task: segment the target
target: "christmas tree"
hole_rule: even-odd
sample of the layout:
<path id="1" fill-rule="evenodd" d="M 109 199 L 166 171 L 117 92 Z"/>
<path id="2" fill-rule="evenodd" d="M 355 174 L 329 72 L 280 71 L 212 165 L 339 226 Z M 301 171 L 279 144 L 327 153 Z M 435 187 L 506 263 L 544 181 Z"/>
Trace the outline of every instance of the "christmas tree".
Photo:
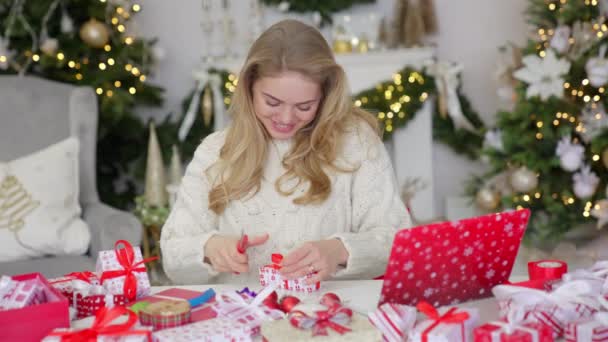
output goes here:
<path id="1" fill-rule="evenodd" d="M 140 104 L 151 105 L 161 105 L 162 89 L 148 83 L 147 79 L 151 72 L 156 58 L 153 42 L 137 36 L 132 18 L 142 9 L 141 5 L 124 0 L 1 0 L 0 5 L 0 72 L 4 74 L 30 74 L 57 81 L 92 87 L 98 95 L 99 113 L 97 159 L 98 188 L 103 201 L 123 208 L 132 202 L 135 196 L 135 183 L 130 175 L 133 162 L 141 158 L 145 151 L 147 133 L 145 125 L 134 113 L 135 106 Z"/>
<path id="2" fill-rule="evenodd" d="M 516 62 L 512 76 L 515 83 L 513 108 L 509 111 L 498 112 L 497 129 L 487 132 L 482 158 L 490 163 L 490 172 L 476 181 L 470 189 L 480 207 L 489 211 L 523 207 L 532 209 L 532 217 L 527 236 L 534 241 L 547 241 L 556 240 L 572 229 L 591 223 L 599 228 L 606 224 L 608 207 L 606 188 L 608 179 L 608 118 L 606 114 L 608 78 L 608 60 L 605 55 L 608 44 L 608 27 L 605 21 L 608 14 L 608 1 L 586 0 L 530 0 L 528 17 L 533 29 L 529 42 L 521 51 L 522 59 Z"/>

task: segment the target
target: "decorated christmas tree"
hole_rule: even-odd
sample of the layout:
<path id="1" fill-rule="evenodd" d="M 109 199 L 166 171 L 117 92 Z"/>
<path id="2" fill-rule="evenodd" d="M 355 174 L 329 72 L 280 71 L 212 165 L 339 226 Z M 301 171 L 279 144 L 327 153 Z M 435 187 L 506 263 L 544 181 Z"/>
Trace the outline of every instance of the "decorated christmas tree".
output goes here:
<path id="1" fill-rule="evenodd" d="M 471 192 L 480 208 L 490 211 L 524 207 L 531 209 L 533 214 L 527 235 L 534 241 L 549 241 L 559 239 L 567 232 L 590 224 L 600 228 L 608 222 L 607 184 L 608 180 L 608 119 L 607 114 L 608 60 L 605 52 L 608 47 L 608 27 L 605 21 L 608 14 L 608 1 L 586 0 L 529 0 L 528 19 L 533 28 L 528 45 L 521 50 L 521 60 L 515 62 L 510 75 L 514 83 L 514 101 L 512 110 L 498 113 L 496 129 L 487 132 L 483 157 L 490 165 L 490 172 L 472 183 Z"/>
<path id="2" fill-rule="evenodd" d="M 157 105 L 161 103 L 162 89 L 148 83 L 147 79 L 159 54 L 151 42 L 138 36 L 133 19 L 142 8 L 140 4 L 124 0 L 2 0 L 0 4 L 0 74 L 29 74 L 57 81 L 92 87 L 98 96 L 99 112 L 97 162 L 98 186 L 102 200 L 119 207 L 126 207 L 135 197 L 135 182 L 130 175 L 133 162 L 141 158 L 145 151 L 147 137 L 145 124 L 134 114 L 134 107 L 139 104 Z"/>

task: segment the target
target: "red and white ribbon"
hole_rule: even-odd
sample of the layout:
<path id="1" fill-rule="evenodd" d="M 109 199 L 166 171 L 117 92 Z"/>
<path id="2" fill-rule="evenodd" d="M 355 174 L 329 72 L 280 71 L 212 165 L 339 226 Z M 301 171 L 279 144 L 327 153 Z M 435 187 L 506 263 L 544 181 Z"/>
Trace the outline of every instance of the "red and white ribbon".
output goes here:
<path id="1" fill-rule="evenodd" d="M 401 304 L 389 303 L 384 303 L 368 315 L 368 319 L 376 328 L 382 332 L 384 340 L 388 342 L 400 342 L 404 340 L 409 330 L 413 327 L 416 320 L 416 309 L 411 306 Z"/>
<path id="2" fill-rule="evenodd" d="M 289 322 L 295 327 L 302 329 L 312 329 L 312 336 L 328 336 L 328 329 L 332 329 L 339 334 L 343 334 L 352 330 L 346 326 L 349 325 L 352 318 L 352 309 L 341 306 L 339 303 L 337 305 L 333 305 L 326 310 L 316 312 L 310 316 L 302 311 L 298 310 L 291 311 L 288 316 Z"/>
<path id="3" fill-rule="evenodd" d="M 581 280 L 574 281 L 565 283 L 553 291 L 549 293 L 540 290 L 507 285 L 501 285 L 494 287 L 493 292 L 496 298 L 500 301 L 509 303 L 505 308 L 509 309 L 514 306 L 522 308 L 526 313 L 526 317 L 543 323 L 551 327 L 557 336 L 562 335 L 566 324 L 571 321 L 580 318 L 588 317 L 600 309 L 600 304 L 589 281 Z"/>
<path id="4" fill-rule="evenodd" d="M 217 312 L 218 316 L 225 317 L 234 320 L 244 319 L 246 316 L 253 315 L 260 323 L 265 320 L 274 320 L 283 318 L 284 314 L 279 310 L 270 309 L 262 304 L 264 299 L 277 289 L 278 285 L 276 284 L 271 284 L 258 293 L 256 297 L 253 300 L 249 301 L 239 294 L 234 291 L 228 291 L 216 297 L 216 303 L 212 306 L 213 310 Z"/>

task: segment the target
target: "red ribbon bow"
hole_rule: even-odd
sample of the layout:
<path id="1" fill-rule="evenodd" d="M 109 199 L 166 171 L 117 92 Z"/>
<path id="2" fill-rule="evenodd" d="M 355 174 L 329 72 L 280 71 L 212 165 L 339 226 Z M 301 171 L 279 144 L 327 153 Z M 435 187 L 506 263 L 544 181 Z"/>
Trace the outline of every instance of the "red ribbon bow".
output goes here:
<path id="1" fill-rule="evenodd" d="M 283 259 L 283 255 L 278 253 L 273 253 L 275 254 L 271 254 L 271 260 L 272 264 L 268 266 L 270 267 L 278 270 L 282 268 L 281 264 Z"/>
<path id="2" fill-rule="evenodd" d="M 65 275 L 65 277 L 71 277 L 75 279 L 81 280 L 85 282 L 90 284 L 92 278 L 93 280 L 96 276 L 93 272 L 89 271 L 84 271 L 82 272 L 73 272 Z"/>
<path id="3" fill-rule="evenodd" d="M 461 327 L 461 333 L 463 342 L 465 339 L 464 326 L 464 322 L 469 318 L 469 314 L 466 312 L 460 312 L 456 313 L 457 308 L 452 308 L 448 310 L 444 315 L 440 315 L 436 308 L 426 302 L 421 302 L 417 305 L 417 309 L 428 317 L 429 319 L 435 321 L 422 332 L 422 342 L 428 342 L 428 333 L 439 325 L 443 323 L 460 323 Z"/>
<path id="4" fill-rule="evenodd" d="M 131 301 L 136 298 L 137 290 L 137 279 L 134 272 L 146 272 L 146 268 L 142 264 L 158 259 L 158 257 L 153 257 L 142 260 L 134 264 L 134 250 L 132 245 L 126 240 L 116 240 L 114 251 L 115 251 L 116 259 L 123 268 L 122 270 L 112 270 L 103 272 L 100 281 L 102 284 L 107 279 L 115 278 L 125 276 L 125 279 L 123 289 L 123 293 L 127 300 Z M 125 248 L 118 248 L 121 243 Z"/>
<path id="5" fill-rule="evenodd" d="M 137 319 L 137 315 L 124 307 L 115 307 L 111 309 L 104 307 L 97 312 L 93 325 L 89 328 L 77 331 L 51 332 L 48 336 L 59 336 L 62 342 L 96 342 L 99 335 L 110 336 L 117 336 L 144 335 L 151 341 L 151 335 L 149 330 L 130 330 L 136 323 Z M 125 323 L 119 324 L 109 324 L 113 321 L 124 314 L 128 314 L 128 319 Z"/>
<path id="6" fill-rule="evenodd" d="M 330 303 L 324 299 L 322 300 L 322 304 L 331 304 L 328 310 L 320 311 L 316 311 L 313 318 L 300 310 L 296 310 L 289 313 L 288 318 L 291 324 L 295 327 L 302 329 L 312 329 L 312 336 L 327 336 L 329 327 L 341 335 L 352 330 L 344 325 L 349 324 L 352 317 L 352 309 L 341 306 L 338 297 L 334 295 L 337 300 Z M 333 296 L 331 300 L 335 300 Z"/>

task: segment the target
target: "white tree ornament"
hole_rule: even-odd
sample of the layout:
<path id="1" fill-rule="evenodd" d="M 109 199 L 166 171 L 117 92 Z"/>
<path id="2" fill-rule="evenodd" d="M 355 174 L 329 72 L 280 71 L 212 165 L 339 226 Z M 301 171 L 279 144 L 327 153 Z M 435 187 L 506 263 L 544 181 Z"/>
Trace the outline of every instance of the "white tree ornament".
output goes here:
<path id="1" fill-rule="evenodd" d="M 580 199 L 586 199 L 592 197 L 595 193 L 599 184 L 600 179 L 593 171 L 592 173 L 590 166 L 586 165 L 581 168 L 581 170 L 573 175 L 573 190 L 575 195 Z"/>
<path id="2" fill-rule="evenodd" d="M 558 26 L 555 30 L 554 34 L 550 42 L 550 46 L 558 52 L 562 54 L 568 51 L 570 45 L 569 41 L 571 30 L 569 26 L 563 25 L 562 26 Z"/>
<path id="3" fill-rule="evenodd" d="M 605 58 L 605 55 L 607 47 L 606 45 L 601 45 L 600 49 L 597 57 L 589 58 L 586 64 L 585 68 L 590 84 L 594 87 L 598 88 L 602 86 L 608 82 L 608 59 Z"/>
<path id="4" fill-rule="evenodd" d="M 593 103 L 585 107 L 580 114 L 579 118 L 581 125 L 581 129 L 579 133 L 582 138 L 587 144 L 608 128 L 608 116 L 603 105 L 600 101 L 599 103 Z"/>
<path id="5" fill-rule="evenodd" d="M 578 170 L 582 165 L 585 149 L 583 146 L 577 143 L 573 143 L 570 136 L 565 136 L 558 142 L 556 150 L 556 154 L 560 159 L 560 165 L 565 171 L 572 172 Z"/>
<path id="6" fill-rule="evenodd" d="M 504 147 L 502 137 L 502 131 L 499 129 L 495 129 L 493 130 L 489 130 L 485 133 L 484 138 L 483 146 L 486 148 L 491 148 L 501 152 L 504 152 Z"/>
<path id="7" fill-rule="evenodd" d="M 570 68 L 570 62 L 564 59 L 558 59 L 552 49 L 546 49 L 546 56 L 542 58 L 536 55 L 528 55 L 523 58 L 524 67 L 518 70 L 514 73 L 514 77 L 528 84 L 526 95 L 529 98 L 539 95 L 542 100 L 546 100 L 553 96 L 560 98 L 563 96 L 564 90 L 563 86 L 564 80 L 562 76 L 568 72 Z"/>

